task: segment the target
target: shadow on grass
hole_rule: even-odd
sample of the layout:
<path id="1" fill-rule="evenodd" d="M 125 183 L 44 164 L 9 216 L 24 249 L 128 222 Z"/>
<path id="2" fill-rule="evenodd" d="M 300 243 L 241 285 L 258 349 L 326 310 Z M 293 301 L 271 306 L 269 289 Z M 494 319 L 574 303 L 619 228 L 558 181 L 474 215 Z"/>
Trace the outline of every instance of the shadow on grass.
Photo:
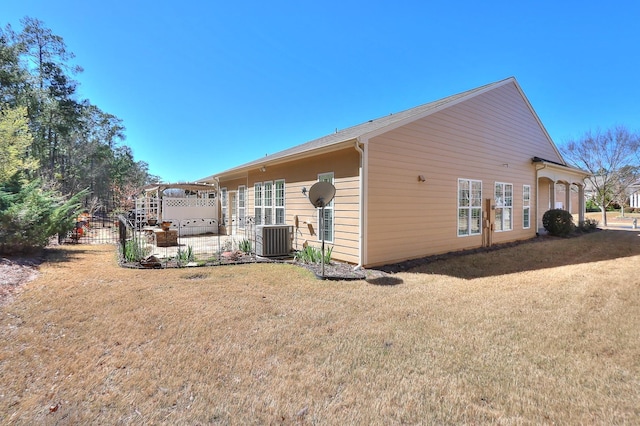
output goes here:
<path id="1" fill-rule="evenodd" d="M 366 279 L 366 282 L 373 285 L 382 286 L 393 286 L 401 284 L 404 282 L 402 279 L 392 276 L 383 276 L 375 278 Z"/>
<path id="2" fill-rule="evenodd" d="M 88 250 L 82 249 L 77 246 L 67 245 L 62 245 L 58 246 L 54 246 L 43 249 L 40 256 L 42 258 L 42 262 L 53 263 L 64 263 L 78 261 L 83 259 Z"/>
<path id="3" fill-rule="evenodd" d="M 32 252 L 13 255 L 2 255 L 2 258 L 14 264 L 33 267 L 38 267 L 46 262 L 51 263 L 58 263 L 71 262 L 80 259 L 82 255 L 86 253 L 86 250 L 74 248 L 75 249 L 65 249 L 64 246 L 51 246 Z"/>
<path id="4" fill-rule="evenodd" d="M 377 269 L 390 273 L 402 272 L 445 275 L 463 279 L 471 279 L 509 274 L 572 265 L 585 264 L 594 262 L 605 261 L 640 255 L 640 235 L 638 231 L 620 230 L 599 230 L 594 232 L 566 238 L 543 236 L 530 240 L 468 251 L 450 253 L 422 258 L 385 266 Z"/>

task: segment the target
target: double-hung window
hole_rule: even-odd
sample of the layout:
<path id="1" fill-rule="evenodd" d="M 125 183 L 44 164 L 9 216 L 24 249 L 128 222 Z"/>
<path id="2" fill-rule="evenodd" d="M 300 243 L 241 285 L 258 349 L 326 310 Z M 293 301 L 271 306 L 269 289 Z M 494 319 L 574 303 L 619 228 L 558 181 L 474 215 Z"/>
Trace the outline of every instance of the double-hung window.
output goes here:
<path id="1" fill-rule="evenodd" d="M 531 189 L 530 185 L 523 185 L 523 229 L 530 229 L 530 201 Z"/>
<path id="2" fill-rule="evenodd" d="M 508 231 L 513 229 L 513 184 L 496 182 L 495 185 L 495 229 L 497 232 L 502 231 Z"/>
<path id="3" fill-rule="evenodd" d="M 221 224 L 223 225 L 227 225 L 228 209 L 228 192 L 226 187 L 220 188 L 221 215 L 222 213 Z"/>
<path id="4" fill-rule="evenodd" d="M 263 192 L 263 186 L 262 182 L 258 182 L 254 184 L 254 211 L 255 221 L 256 225 L 262 225 L 262 214 Z"/>
<path id="5" fill-rule="evenodd" d="M 269 181 L 270 182 L 264 182 L 264 201 L 263 205 L 264 213 L 264 225 L 270 225 L 274 224 L 273 219 L 273 182 Z"/>
<path id="6" fill-rule="evenodd" d="M 285 180 L 275 180 L 275 224 L 279 225 L 281 224 L 285 224 Z"/>
<path id="7" fill-rule="evenodd" d="M 477 235 L 481 234 L 482 206 L 482 182 L 478 180 L 462 179 L 458 179 L 458 227 L 457 236 L 464 236 Z"/>
<path id="8" fill-rule="evenodd" d="M 333 242 L 334 238 L 334 200 L 333 200 L 324 207 L 324 216 L 325 217 L 321 218 L 322 209 L 318 209 L 318 220 L 320 224 L 322 234 L 326 242 Z M 326 173 L 318 175 L 318 181 L 325 181 L 334 184 L 334 175 L 331 171 L 331 173 Z"/>
<path id="9" fill-rule="evenodd" d="M 278 180 L 274 182 L 270 181 L 266 182 L 258 182 L 254 184 L 254 204 L 255 220 L 257 225 L 262 225 L 285 224 L 285 215 L 284 190 L 285 180 Z"/>

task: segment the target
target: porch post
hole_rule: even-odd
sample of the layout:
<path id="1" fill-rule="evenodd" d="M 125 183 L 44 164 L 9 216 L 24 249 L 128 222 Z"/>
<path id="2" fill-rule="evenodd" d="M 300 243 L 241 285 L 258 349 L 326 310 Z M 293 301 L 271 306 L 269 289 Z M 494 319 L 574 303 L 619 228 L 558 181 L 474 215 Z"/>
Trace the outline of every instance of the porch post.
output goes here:
<path id="1" fill-rule="evenodd" d="M 565 209 L 569 212 L 571 213 L 571 185 L 568 181 L 565 184 Z"/>
<path id="2" fill-rule="evenodd" d="M 555 203 L 556 196 L 555 191 L 556 193 L 555 182 L 556 181 L 552 181 L 549 185 L 549 200 L 550 204 L 549 209 L 555 209 L 555 207 L 556 201 Z"/>
<path id="3" fill-rule="evenodd" d="M 578 195 L 579 213 L 578 211 L 579 224 L 583 224 L 585 219 L 585 214 L 586 206 L 584 192 L 584 185 L 579 185 L 578 188 Z"/>

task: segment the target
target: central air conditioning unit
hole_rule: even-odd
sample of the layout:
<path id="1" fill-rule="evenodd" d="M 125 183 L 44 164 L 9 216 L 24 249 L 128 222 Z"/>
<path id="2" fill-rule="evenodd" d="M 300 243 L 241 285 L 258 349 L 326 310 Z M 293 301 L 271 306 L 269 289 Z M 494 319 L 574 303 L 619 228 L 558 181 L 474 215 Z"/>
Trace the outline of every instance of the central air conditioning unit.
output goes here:
<path id="1" fill-rule="evenodd" d="M 291 250 L 290 227 L 285 225 L 262 225 L 256 227 L 256 243 L 255 245 L 256 255 L 265 257 L 272 256 L 281 256 L 288 255 Z"/>

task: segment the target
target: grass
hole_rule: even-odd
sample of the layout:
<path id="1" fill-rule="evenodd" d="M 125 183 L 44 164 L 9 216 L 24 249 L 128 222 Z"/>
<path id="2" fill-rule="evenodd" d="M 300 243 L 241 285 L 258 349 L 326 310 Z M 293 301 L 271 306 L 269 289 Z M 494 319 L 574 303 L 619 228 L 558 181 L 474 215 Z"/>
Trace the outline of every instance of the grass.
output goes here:
<path id="1" fill-rule="evenodd" d="M 0 309 L 0 423 L 5 424 L 409 424 L 635 424 L 640 422 L 640 283 L 637 272 L 640 261 L 640 237 L 637 232 L 608 230 L 569 239 L 548 238 L 511 248 L 435 261 L 409 272 L 354 282 L 318 281 L 308 270 L 280 263 L 169 270 L 135 270 L 118 268 L 112 246 L 66 246 L 51 250 L 38 279 L 28 284 L 16 300 Z"/>

